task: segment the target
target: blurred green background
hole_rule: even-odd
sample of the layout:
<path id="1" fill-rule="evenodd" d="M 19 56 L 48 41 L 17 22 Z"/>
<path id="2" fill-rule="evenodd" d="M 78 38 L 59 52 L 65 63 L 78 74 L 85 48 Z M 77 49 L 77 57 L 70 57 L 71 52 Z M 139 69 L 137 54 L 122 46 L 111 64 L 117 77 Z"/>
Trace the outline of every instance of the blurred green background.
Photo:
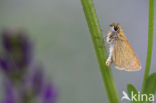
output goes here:
<path id="1" fill-rule="evenodd" d="M 60 95 L 59 99 L 59 103 L 108 103 L 103 83 L 97 62 L 96 57 L 90 36 L 83 12 L 80 0 L 15 0 L 0 0 L 0 30 L 5 27 L 21 27 L 26 29 L 30 37 L 35 45 L 35 54 L 37 59 L 42 62 L 45 68 L 46 73 L 53 82 L 58 86 Z M 113 22 L 119 22 L 123 28 L 124 32 L 137 55 L 140 60 L 142 67 L 142 71 L 132 73 L 116 70 L 112 64 L 112 69 L 120 98 L 122 95 L 122 91 L 126 89 L 126 84 L 129 83 L 135 84 L 136 88 L 139 89 L 141 88 L 143 78 L 144 70 L 146 59 L 147 43 L 148 23 L 148 0 L 94 0 L 94 1 L 100 24 L 103 30 L 109 30 L 109 25 Z M 154 34 L 154 46 L 153 57 L 152 61 L 151 72 L 156 72 L 156 63 L 154 63 L 156 55 L 156 50 L 155 46 L 156 42 L 156 37 Z M 2 98 L 3 92 L 2 88 L 0 88 L 1 99 Z M 2 87 L 1 83 L 0 87 Z"/>

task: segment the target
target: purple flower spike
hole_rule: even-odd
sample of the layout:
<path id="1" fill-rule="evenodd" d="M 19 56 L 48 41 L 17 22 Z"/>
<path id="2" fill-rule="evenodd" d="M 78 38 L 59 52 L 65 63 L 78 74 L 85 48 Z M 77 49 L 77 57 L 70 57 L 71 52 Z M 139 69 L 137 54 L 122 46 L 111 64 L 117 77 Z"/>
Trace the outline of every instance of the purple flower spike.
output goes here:
<path id="1" fill-rule="evenodd" d="M 4 29 L 2 33 L 2 38 L 1 36 L 2 42 L 2 52 L 0 55 L 0 68 L 3 72 L 6 78 L 4 78 L 4 83 L 5 87 L 4 92 L 5 95 L 2 103 L 56 103 L 57 95 L 57 91 L 53 84 L 49 83 L 45 77 L 44 70 L 41 65 L 36 65 L 38 64 L 33 57 L 33 49 L 32 44 L 27 37 L 23 31 L 18 30 Z"/>

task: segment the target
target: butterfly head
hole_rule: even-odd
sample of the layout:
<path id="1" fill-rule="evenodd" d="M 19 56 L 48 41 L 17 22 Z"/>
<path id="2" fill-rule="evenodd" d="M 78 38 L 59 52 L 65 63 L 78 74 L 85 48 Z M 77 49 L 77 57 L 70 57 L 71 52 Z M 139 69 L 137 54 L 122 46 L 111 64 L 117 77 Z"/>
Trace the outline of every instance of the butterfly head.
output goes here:
<path id="1" fill-rule="evenodd" d="M 113 23 L 109 26 L 112 28 L 112 31 L 121 32 L 122 30 L 122 29 L 119 23 Z"/>

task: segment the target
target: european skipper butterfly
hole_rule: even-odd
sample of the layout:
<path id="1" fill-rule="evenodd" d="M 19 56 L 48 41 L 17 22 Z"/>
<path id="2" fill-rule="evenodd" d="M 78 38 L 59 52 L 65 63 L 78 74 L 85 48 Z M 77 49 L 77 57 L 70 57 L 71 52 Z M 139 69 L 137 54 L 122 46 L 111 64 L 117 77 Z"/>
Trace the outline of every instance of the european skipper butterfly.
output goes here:
<path id="1" fill-rule="evenodd" d="M 128 41 L 124 34 L 122 29 L 120 25 L 121 24 L 115 23 L 111 24 L 110 26 L 112 30 L 107 32 L 109 33 L 104 37 L 106 37 L 106 41 L 109 45 L 110 46 L 109 51 L 109 55 L 107 59 L 106 64 L 108 66 L 113 62 L 116 68 L 121 70 L 130 71 L 137 71 L 141 69 L 141 66 L 139 61 L 136 55 Z"/>

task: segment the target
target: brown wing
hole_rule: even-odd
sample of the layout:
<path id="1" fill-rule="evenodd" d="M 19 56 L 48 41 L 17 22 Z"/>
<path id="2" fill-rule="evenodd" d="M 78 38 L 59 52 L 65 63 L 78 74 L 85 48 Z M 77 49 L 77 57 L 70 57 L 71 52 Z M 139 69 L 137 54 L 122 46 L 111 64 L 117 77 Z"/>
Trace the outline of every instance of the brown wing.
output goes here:
<path id="1" fill-rule="evenodd" d="M 114 44 L 113 53 L 113 61 L 115 65 L 116 68 L 121 70 L 130 71 L 137 71 L 141 69 L 141 67 L 138 59 L 135 53 L 130 45 L 128 41 L 124 36 L 122 40 L 121 38 L 116 40 L 115 40 Z"/>

